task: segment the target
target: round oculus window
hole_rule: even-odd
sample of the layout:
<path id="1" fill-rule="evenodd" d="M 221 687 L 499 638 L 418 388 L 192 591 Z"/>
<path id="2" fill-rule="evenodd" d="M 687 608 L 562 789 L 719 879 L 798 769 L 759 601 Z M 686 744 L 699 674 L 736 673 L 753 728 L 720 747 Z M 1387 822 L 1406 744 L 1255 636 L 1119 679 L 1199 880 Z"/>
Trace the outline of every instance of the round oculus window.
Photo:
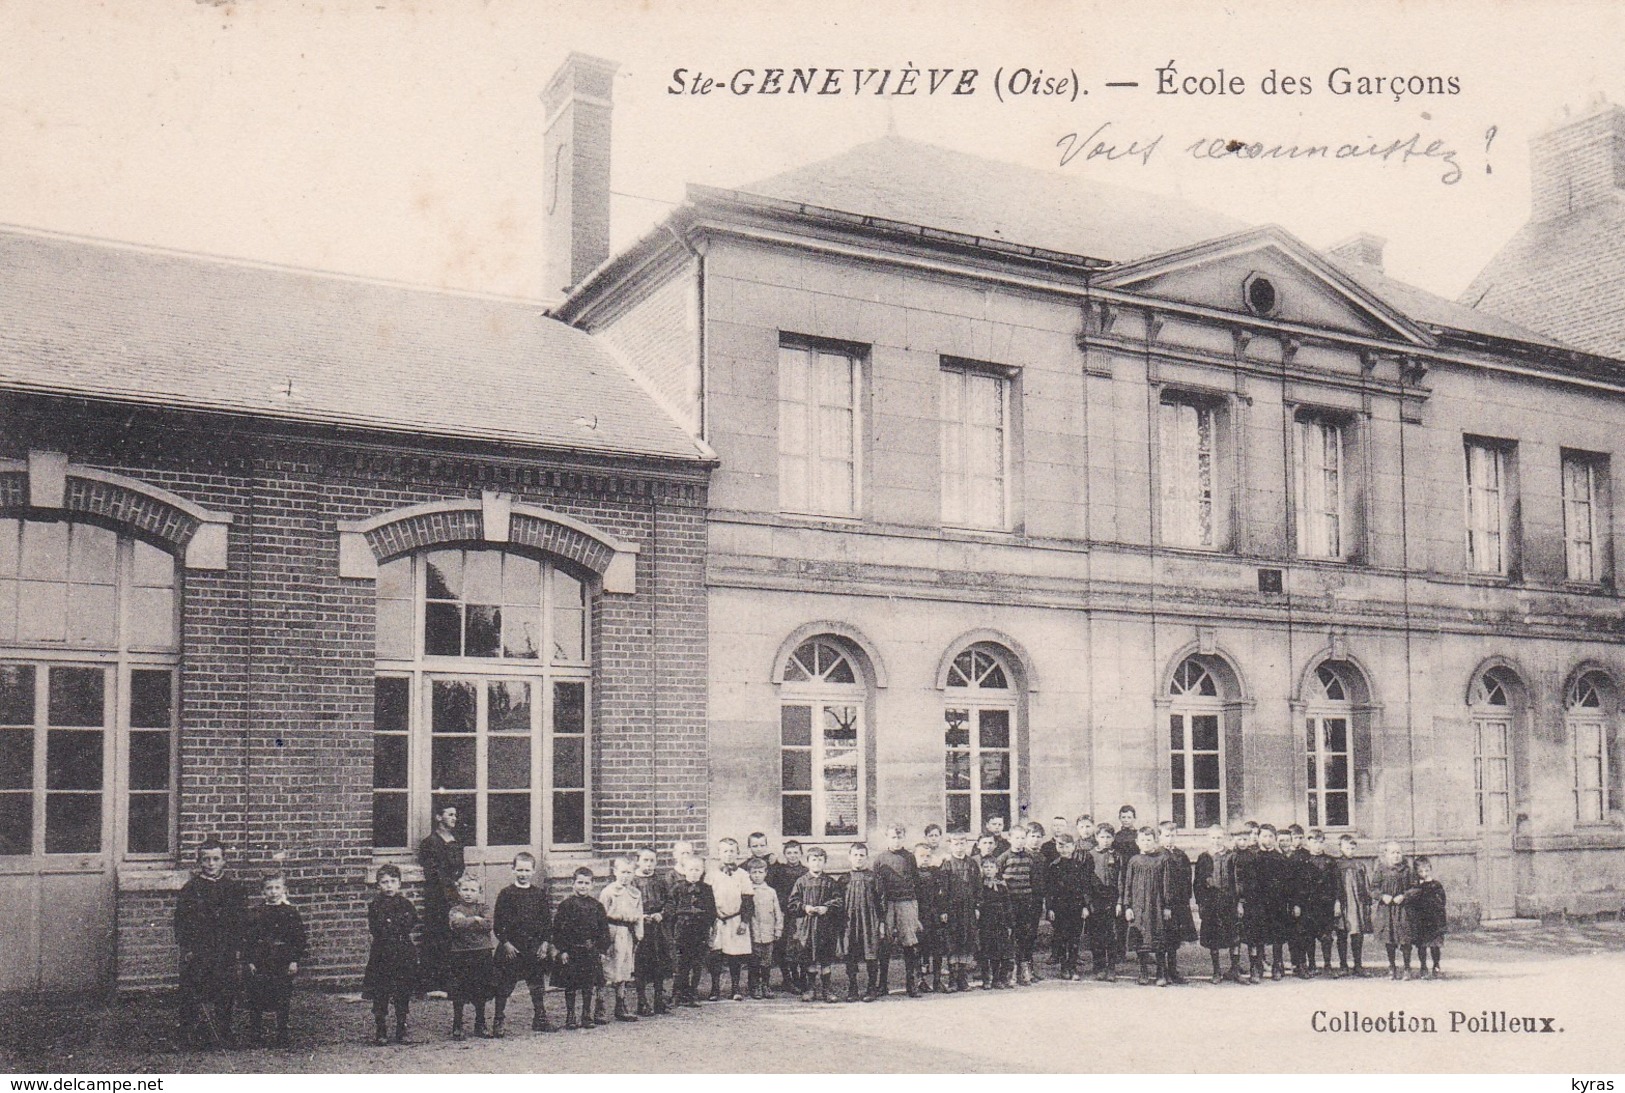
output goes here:
<path id="1" fill-rule="evenodd" d="M 1252 273 L 1243 282 L 1244 301 L 1249 311 L 1258 316 L 1272 316 L 1277 312 L 1279 304 L 1279 293 L 1273 281 L 1262 273 Z"/>

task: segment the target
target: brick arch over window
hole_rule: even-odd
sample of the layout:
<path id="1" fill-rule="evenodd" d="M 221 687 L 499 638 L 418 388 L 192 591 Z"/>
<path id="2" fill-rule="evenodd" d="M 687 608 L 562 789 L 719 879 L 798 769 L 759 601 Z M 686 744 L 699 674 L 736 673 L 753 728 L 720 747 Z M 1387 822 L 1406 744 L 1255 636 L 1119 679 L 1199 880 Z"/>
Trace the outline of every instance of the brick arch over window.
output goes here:
<path id="1" fill-rule="evenodd" d="M 102 522 L 124 527 L 172 552 L 188 569 L 221 570 L 226 568 L 227 527 L 234 521 L 231 514 L 212 511 L 153 484 L 100 469 L 69 463 L 64 453 L 33 450 L 25 461 L 0 461 L 0 511 L 12 513 L 28 510 L 59 513 L 68 517 L 93 517 Z"/>
<path id="2" fill-rule="evenodd" d="M 636 560 L 640 548 L 582 521 L 538 506 L 513 501 L 509 496 L 488 492 L 478 499 L 459 499 L 408 506 L 360 521 L 339 521 L 340 577 L 376 579 L 378 562 L 406 553 L 442 544 L 479 542 L 528 546 L 571 561 L 601 578 L 605 593 L 636 593 Z"/>

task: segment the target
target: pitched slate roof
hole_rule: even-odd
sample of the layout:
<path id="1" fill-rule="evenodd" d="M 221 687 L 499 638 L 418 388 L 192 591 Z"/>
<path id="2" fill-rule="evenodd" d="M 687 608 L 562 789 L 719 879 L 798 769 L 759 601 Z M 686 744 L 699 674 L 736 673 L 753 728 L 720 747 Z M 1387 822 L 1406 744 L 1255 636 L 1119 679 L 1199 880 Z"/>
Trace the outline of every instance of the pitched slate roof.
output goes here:
<path id="1" fill-rule="evenodd" d="M 1568 348 L 1560 342 L 1505 318 L 1470 308 L 1393 278 L 1367 264 L 1334 255 L 1326 258 L 1368 291 L 1416 322 L 1425 326 L 1458 331 L 1555 348 Z"/>
<path id="2" fill-rule="evenodd" d="M 1525 224 L 1462 292 L 1461 302 L 1480 314 L 1492 313 L 1537 330 L 1581 350 L 1616 358 L 1625 358 L 1625 193 L 1618 192 L 1601 202 L 1560 217 Z"/>
<path id="3" fill-rule="evenodd" d="M 702 461 L 711 457 L 605 347 L 592 336 L 545 316 L 541 306 L 78 239 L 22 229 L 0 228 L 0 388 L 91 397 L 301 421 L 602 453 Z"/>
<path id="4" fill-rule="evenodd" d="M 1118 263 L 1174 249 L 1245 228 L 1245 223 L 1177 199 L 1095 181 L 1067 170 L 1045 170 L 1000 162 L 888 134 L 828 158 L 737 189 L 741 192 Z"/>

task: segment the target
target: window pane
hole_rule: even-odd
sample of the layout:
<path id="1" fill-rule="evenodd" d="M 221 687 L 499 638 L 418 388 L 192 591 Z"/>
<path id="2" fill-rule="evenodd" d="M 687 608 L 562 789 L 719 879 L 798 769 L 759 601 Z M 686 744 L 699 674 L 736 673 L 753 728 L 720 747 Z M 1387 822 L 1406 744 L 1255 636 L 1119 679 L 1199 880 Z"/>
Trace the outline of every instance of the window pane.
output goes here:
<path id="1" fill-rule="evenodd" d="M 577 663 L 586 660 L 585 631 L 586 612 L 579 609 L 559 609 L 554 612 L 554 660 Z"/>
<path id="2" fill-rule="evenodd" d="M 17 635 L 19 640 L 33 642 L 61 642 L 66 640 L 67 624 L 66 584 L 24 581 L 18 584 Z"/>
<path id="3" fill-rule="evenodd" d="M 1183 828 L 1187 827 L 1187 809 L 1186 794 L 1176 792 L 1171 803 L 1172 807 L 1172 820 L 1179 827 Z"/>
<path id="4" fill-rule="evenodd" d="M 35 687 L 35 668 L 30 665 L 0 665 L 0 725 L 32 725 L 34 721 Z"/>
<path id="5" fill-rule="evenodd" d="M 8 643 L 15 640 L 17 631 L 17 612 L 18 582 L 14 579 L 0 577 L 0 643 Z"/>
<path id="6" fill-rule="evenodd" d="M 1344 793 L 1328 793 L 1325 797 L 1326 825 L 1331 826 L 1349 826 L 1350 822 L 1349 815 L 1348 794 Z"/>
<path id="7" fill-rule="evenodd" d="M 46 799 L 45 849 L 47 853 L 83 853 L 99 851 L 101 844 L 101 795 L 97 793 L 50 793 Z"/>
<path id="8" fill-rule="evenodd" d="M 376 586 L 377 597 L 381 600 L 411 600 L 414 595 L 410 557 L 401 557 L 379 565 Z"/>
<path id="9" fill-rule="evenodd" d="M 971 830 L 971 799 L 969 794 L 952 794 L 947 797 L 946 826 L 948 832 L 967 832 Z"/>
<path id="10" fill-rule="evenodd" d="M 68 620 L 66 640 L 72 643 L 107 648 L 116 645 L 116 621 L 114 588 L 110 585 L 75 585 L 68 587 Z"/>
<path id="11" fill-rule="evenodd" d="M 89 524 L 75 524 L 71 527 L 68 579 L 76 583 L 111 585 L 114 581 L 117 535 L 108 529 Z"/>
<path id="12" fill-rule="evenodd" d="M 1323 721 L 1327 750 L 1335 752 L 1344 752 L 1348 751 L 1347 732 L 1347 721 L 1342 718 L 1328 718 Z"/>
<path id="13" fill-rule="evenodd" d="M 785 795 L 782 799 L 782 810 L 781 817 L 783 836 L 808 836 L 812 835 L 811 798 L 806 795 Z"/>
<path id="14" fill-rule="evenodd" d="M 1220 784 L 1218 755 L 1213 754 L 1195 754 L 1192 759 L 1193 788 L 1201 790 L 1217 790 Z"/>
<path id="15" fill-rule="evenodd" d="M 36 581 L 65 581 L 67 577 L 68 545 L 68 524 L 57 522 L 24 521 L 22 527 L 20 573 L 22 577 Z"/>
<path id="16" fill-rule="evenodd" d="M 554 733 L 559 734 L 579 734 L 585 732 L 585 684 L 577 682 L 559 682 L 554 684 Z"/>
<path id="17" fill-rule="evenodd" d="M 460 608 L 454 604 L 429 602 L 425 606 L 424 642 L 426 655 L 461 656 L 462 621 Z"/>
<path id="18" fill-rule="evenodd" d="M 1201 828 L 1222 822 L 1220 814 L 1220 794 L 1215 793 L 1199 793 L 1192 795 L 1195 807 L 1195 826 Z"/>
<path id="19" fill-rule="evenodd" d="M 376 656 L 381 659 L 410 659 L 413 654 L 413 601 L 380 598 L 377 605 L 376 628 Z"/>
<path id="20" fill-rule="evenodd" d="M 583 793 L 577 792 L 555 792 L 553 796 L 553 842 L 561 844 L 585 843 L 585 797 Z"/>
<path id="21" fill-rule="evenodd" d="M 968 725 L 968 712 L 961 710 L 946 710 L 945 715 L 945 729 L 944 736 L 945 744 L 951 748 L 967 748 L 970 743 L 970 737 Z"/>
<path id="22" fill-rule="evenodd" d="M 963 751 L 949 751 L 945 758 L 945 788 L 951 791 L 972 789 L 970 753 Z"/>
<path id="23" fill-rule="evenodd" d="M 168 852 L 170 848 L 170 824 L 169 797 L 167 793 L 157 794 L 135 794 L 129 798 L 129 816 L 128 849 L 130 853 L 143 854 L 159 854 Z"/>
<path id="24" fill-rule="evenodd" d="M 1349 775 L 1348 760 L 1346 755 L 1337 755 L 1329 758 L 1326 769 L 1326 788 L 1330 790 L 1346 790 L 1349 785 Z"/>
<path id="25" fill-rule="evenodd" d="M 1008 710 L 979 710 L 979 743 L 982 748 L 1008 748 L 1010 744 L 1009 724 L 1010 716 Z"/>
<path id="26" fill-rule="evenodd" d="M 855 707 L 847 706 L 824 706 L 823 736 L 826 747 L 826 754 L 834 754 L 835 749 L 847 752 L 855 747 L 857 740 L 857 711 Z"/>
<path id="27" fill-rule="evenodd" d="M 374 748 L 373 786 L 379 789 L 405 789 L 408 784 L 408 736 L 392 734 L 375 734 L 373 742 Z"/>
<path id="28" fill-rule="evenodd" d="M 1008 826 L 1011 819 L 1011 802 L 1008 794 L 988 793 L 982 793 L 980 799 L 982 818 L 984 826 L 988 819 L 994 816 L 1002 817 Z"/>
<path id="29" fill-rule="evenodd" d="M 541 631 L 541 609 L 534 607 L 518 607 L 508 606 L 503 608 L 502 621 L 503 630 L 502 641 L 502 656 L 511 659 L 539 659 L 542 640 Z"/>
<path id="30" fill-rule="evenodd" d="M 447 790 L 472 789 L 476 784 L 476 759 L 475 740 L 465 737 L 435 737 L 432 742 L 431 752 L 432 766 L 432 784 L 436 791 Z"/>
<path id="31" fill-rule="evenodd" d="M 1219 747 L 1219 720 L 1217 715 L 1193 715 L 1190 720 L 1193 749 L 1199 751 L 1216 751 Z"/>
<path id="32" fill-rule="evenodd" d="M 1179 714 L 1170 714 L 1170 747 L 1175 751 L 1183 751 L 1187 748 L 1184 729 L 1184 717 Z"/>
<path id="33" fill-rule="evenodd" d="M 408 798 L 405 793 L 373 793 L 372 832 L 373 846 L 379 848 L 394 848 L 407 846 L 407 830 Z"/>
<path id="34" fill-rule="evenodd" d="M 166 670 L 132 670 L 130 674 L 131 695 L 130 700 L 130 724 L 132 728 L 170 728 L 172 724 L 171 711 L 171 696 L 172 674 Z"/>
<path id="35" fill-rule="evenodd" d="M 21 789 L 31 789 L 33 784 L 33 765 L 34 729 L 0 729 L 0 790 Z"/>
<path id="36" fill-rule="evenodd" d="M 133 791 L 152 790 L 168 790 L 170 778 L 170 733 L 166 731 L 133 731 L 129 738 L 129 788 Z"/>
<path id="37" fill-rule="evenodd" d="M 488 800 L 489 814 L 486 844 L 499 846 L 528 845 L 530 841 L 531 798 L 529 793 L 491 793 Z"/>
<path id="38" fill-rule="evenodd" d="M 499 654 L 501 645 L 501 608 L 496 606 L 472 605 L 465 607 L 465 638 L 464 655 L 470 657 L 494 657 Z"/>
<path id="39" fill-rule="evenodd" d="M 32 853 L 32 795 L 28 793 L 0 793 L 0 855 L 26 855 Z"/>
<path id="40" fill-rule="evenodd" d="M 49 698 L 49 724 L 56 726 L 99 727 L 103 725 L 103 711 L 105 670 L 100 668 L 51 668 L 48 675 Z"/>
<path id="41" fill-rule="evenodd" d="M 1186 789 L 1186 757 L 1184 753 L 1177 753 L 1170 756 L 1170 786 L 1177 791 Z"/>
<path id="42" fill-rule="evenodd" d="M 541 563 L 535 559 L 513 554 L 503 556 L 502 575 L 502 602 L 509 606 L 538 606 L 540 602 Z"/>
<path id="43" fill-rule="evenodd" d="M 0 577 L 15 577 L 19 572 L 20 528 L 19 521 L 12 519 L 0 519 Z"/>
<path id="44" fill-rule="evenodd" d="M 580 737 L 555 737 L 553 744 L 553 783 L 555 787 L 564 788 L 585 787 L 585 759 L 584 739 Z"/>
<path id="45" fill-rule="evenodd" d="M 461 598 L 463 552 L 456 550 L 431 551 L 423 557 L 426 576 L 425 593 L 429 600 L 453 600 Z"/>
<path id="46" fill-rule="evenodd" d="M 859 818 L 858 799 L 856 793 L 848 794 L 826 794 L 824 800 L 825 814 L 824 833 L 825 837 L 841 837 L 859 834 Z"/>
<path id="47" fill-rule="evenodd" d="M 172 650 L 177 648 L 175 600 L 174 589 L 146 588 L 135 588 L 129 591 L 130 644 L 132 648 L 147 650 Z"/>
<path id="48" fill-rule="evenodd" d="M 407 732 L 408 726 L 410 680 L 404 677 L 378 677 L 375 682 L 374 729 L 379 732 Z"/>
<path id="49" fill-rule="evenodd" d="M 526 737 L 513 737 L 493 736 L 488 740 L 487 775 L 489 787 L 494 790 L 505 789 L 528 789 L 530 785 L 530 739 Z"/>
<path id="50" fill-rule="evenodd" d="M 1319 789 L 1319 771 L 1320 761 L 1315 755 L 1307 756 L 1306 765 L 1306 786 L 1311 790 Z"/>
<path id="51" fill-rule="evenodd" d="M 435 680 L 431 688 L 432 712 L 432 732 L 436 734 L 465 733 L 471 734 L 475 731 L 476 713 L 476 694 L 474 684 L 468 682 Z"/>
<path id="52" fill-rule="evenodd" d="M 1311 792 L 1308 798 L 1308 822 L 1311 826 L 1320 825 L 1319 794 Z"/>
<path id="53" fill-rule="evenodd" d="M 985 752 L 980 755 L 981 788 L 985 790 L 1006 790 L 1011 788 L 1010 755 L 1006 752 Z"/>
<path id="54" fill-rule="evenodd" d="M 502 574 L 502 552 L 489 550 L 470 550 L 465 555 L 463 598 L 466 603 L 489 605 L 503 603 Z"/>
<path id="55" fill-rule="evenodd" d="M 516 680 L 488 683 L 488 730 L 493 733 L 530 733 L 531 723 L 530 685 Z"/>
<path id="56" fill-rule="evenodd" d="M 811 746 L 811 729 L 812 711 L 810 706 L 800 705 L 786 705 L 781 707 L 781 741 L 786 746 Z"/>
<path id="57" fill-rule="evenodd" d="M 795 749 L 786 749 L 781 754 L 781 785 L 783 791 L 797 791 L 806 792 L 812 790 L 812 759 L 810 751 Z"/>

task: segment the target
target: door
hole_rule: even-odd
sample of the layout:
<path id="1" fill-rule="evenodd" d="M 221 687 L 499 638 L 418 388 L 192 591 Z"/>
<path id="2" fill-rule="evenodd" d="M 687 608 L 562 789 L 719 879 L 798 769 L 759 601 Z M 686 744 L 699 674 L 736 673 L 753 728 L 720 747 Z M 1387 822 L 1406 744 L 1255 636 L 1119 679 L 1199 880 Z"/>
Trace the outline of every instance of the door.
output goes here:
<path id="1" fill-rule="evenodd" d="M 1482 913 L 1484 918 L 1509 918 L 1516 914 L 1516 861 L 1513 846 L 1513 800 L 1511 774 L 1512 720 L 1510 716 L 1480 715 L 1474 717 L 1474 783 L 1481 843 L 1478 859 Z"/>

